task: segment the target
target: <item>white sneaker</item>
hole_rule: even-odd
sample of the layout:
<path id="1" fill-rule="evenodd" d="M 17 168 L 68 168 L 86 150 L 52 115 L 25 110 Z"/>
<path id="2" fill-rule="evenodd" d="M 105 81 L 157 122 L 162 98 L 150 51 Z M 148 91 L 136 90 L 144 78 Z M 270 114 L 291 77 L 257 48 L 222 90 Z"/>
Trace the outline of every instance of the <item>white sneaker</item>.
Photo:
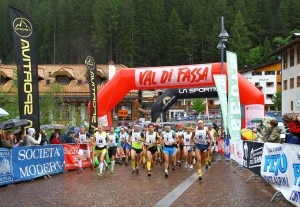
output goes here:
<path id="1" fill-rule="evenodd" d="M 189 166 L 187 162 L 186 162 L 185 161 L 185 166 L 183 167 L 188 168 Z"/>
<path id="2" fill-rule="evenodd" d="M 190 171 L 193 170 L 193 165 L 190 165 L 189 168 Z"/>

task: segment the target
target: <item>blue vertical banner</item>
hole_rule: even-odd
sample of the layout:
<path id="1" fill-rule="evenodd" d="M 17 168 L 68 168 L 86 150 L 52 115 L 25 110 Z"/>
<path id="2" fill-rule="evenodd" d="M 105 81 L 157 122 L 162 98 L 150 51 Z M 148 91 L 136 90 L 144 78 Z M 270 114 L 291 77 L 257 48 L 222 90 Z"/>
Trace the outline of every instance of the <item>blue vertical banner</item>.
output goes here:
<path id="1" fill-rule="evenodd" d="M 10 149 L 4 148 L 0 148 L 0 186 L 9 184 L 13 182 L 13 178 L 12 161 L 12 150 Z"/>
<path id="2" fill-rule="evenodd" d="M 226 50 L 227 64 L 228 87 L 228 117 L 227 115 L 229 133 L 232 140 L 241 140 L 241 112 L 240 101 L 239 90 L 238 79 L 237 60 L 237 54 Z"/>

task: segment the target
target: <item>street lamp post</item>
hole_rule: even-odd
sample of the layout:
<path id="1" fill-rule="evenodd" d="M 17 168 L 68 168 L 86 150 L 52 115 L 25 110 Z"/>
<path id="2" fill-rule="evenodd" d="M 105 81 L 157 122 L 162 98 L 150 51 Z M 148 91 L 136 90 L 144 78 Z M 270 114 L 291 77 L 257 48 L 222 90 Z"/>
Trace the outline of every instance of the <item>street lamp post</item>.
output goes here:
<path id="1" fill-rule="evenodd" d="M 225 73 L 224 72 L 223 64 L 224 60 L 224 48 L 226 48 L 225 43 L 228 40 L 229 36 L 227 32 L 224 27 L 224 18 L 222 15 L 221 20 L 221 31 L 219 35 L 219 40 L 220 40 L 217 46 L 217 48 L 221 50 L 221 74 Z M 223 125 L 224 119 L 223 121 L 222 109 L 221 111 L 221 138 L 224 138 L 224 132 Z"/>

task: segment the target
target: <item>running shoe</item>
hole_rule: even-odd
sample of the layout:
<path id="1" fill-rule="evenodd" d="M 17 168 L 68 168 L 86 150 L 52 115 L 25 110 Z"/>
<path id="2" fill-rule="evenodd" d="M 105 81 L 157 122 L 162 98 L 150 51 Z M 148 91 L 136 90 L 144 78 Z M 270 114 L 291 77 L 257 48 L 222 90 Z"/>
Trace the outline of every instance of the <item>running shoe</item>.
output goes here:
<path id="1" fill-rule="evenodd" d="M 136 174 L 136 170 L 134 168 L 132 171 L 132 174 Z"/>
<path id="2" fill-rule="evenodd" d="M 112 170 L 111 169 L 110 174 L 113 174 L 115 172 Z"/>
<path id="3" fill-rule="evenodd" d="M 199 182 L 200 181 L 202 181 L 202 176 L 200 174 L 198 177 Z"/>
<path id="4" fill-rule="evenodd" d="M 139 169 L 136 169 L 136 174 L 139 174 Z"/>
<path id="5" fill-rule="evenodd" d="M 151 171 L 148 171 L 148 177 L 152 176 L 151 175 Z"/>
<path id="6" fill-rule="evenodd" d="M 165 172 L 165 178 L 168 178 L 168 172 Z"/>
<path id="7" fill-rule="evenodd" d="M 210 162 L 209 160 L 208 165 L 211 166 L 211 161 Z"/>
<path id="8" fill-rule="evenodd" d="M 193 169 L 193 165 L 190 165 L 189 168 L 190 171 L 194 170 Z"/>
<path id="9" fill-rule="evenodd" d="M 181 161 L 177 161 L 177 166 L 181 167 Z"/>
<path id="10" fill-rule="evenodd" d="M 81 169 L 80 167 L 77 172 L 79 174 L 81 174 L 83 171 L 82 167 Z"/>
<path id="11" fill-rule="evenodd" d="M 128 162 L 125 161 L 125 166 L 128 166 Z"/>
<path id="12" fill-rule="evenodd" d="M 102 176 L 102 173 L 100 173 L 96 174 L 100 177 Z"/>
<path id="13" fill-rule="evenodd" d="M 175 171 L 175 166 L 172 166 L 172 170 Z"/>
<path id="14" fill-rule="evenodd" d="M 207 171 L 208 168 L 208 164 L 205 165 Z"/>
<path id="15" fill-rule="evenodd" d="M 95 166 L 93 165 L 91 165 L 90 170 L 93 171 L 94 171 Z"/>

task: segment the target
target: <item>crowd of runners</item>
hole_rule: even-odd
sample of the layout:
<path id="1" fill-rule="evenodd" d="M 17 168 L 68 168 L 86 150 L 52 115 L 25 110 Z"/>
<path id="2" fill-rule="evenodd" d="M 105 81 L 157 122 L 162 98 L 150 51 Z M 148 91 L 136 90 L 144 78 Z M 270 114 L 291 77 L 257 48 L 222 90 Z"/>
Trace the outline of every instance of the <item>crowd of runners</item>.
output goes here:
<path id="1" fill-rule="evenodd" d="M 132 174 L 139 174 L 140 167 L 146 168 L 148 177 L 152 175 L 152 169 L 154 165 L 161 165 L 163 169 L 165 177 L 168 178 L 169 174 L 169 170 L 175 170 L 175 166 L 183 166 L 191 171 L 196 166 L 198 173 L 198 179 L 202 181 L 202 164 L 208 169 L 212 161 L 212 157 L 218 136 L 218 131 L 214 127 L 212 123 L 205 124 L 201 119 L 197 123 L 184 125 L 179 123 L 172 128 L 170 124 L 166 124 L 160 126 L 150 123 L 142 127 L 138 124 L 134 124 L 133 128 L 129 127 L 120 127 L 116 128 L 112 127 L 106 130 L 105 126 L 98 125 L 96 132 L 92 135 L 85 131 L 84 127 L 81 127 L 77 135 L 78 143 L 80 143 L 80 148 L 78 154 L 78 173 L 82 173 L 82 160 L 84 153 L 92 163 L 91 170 L 97 169 L 97 174 L 100 178 L 104 171 L 108 166 L 106 162 L 107 154 L 110 160 L 109 172 L 113 175 L 115 167 L 116 161 L 132 168 Z M 92 143 L 94 147 L 93 151 L 94 157 L 90 158 L 90 148 L 88 143 Z M 95 159 L 98 161 L 96 165 Z"/>

